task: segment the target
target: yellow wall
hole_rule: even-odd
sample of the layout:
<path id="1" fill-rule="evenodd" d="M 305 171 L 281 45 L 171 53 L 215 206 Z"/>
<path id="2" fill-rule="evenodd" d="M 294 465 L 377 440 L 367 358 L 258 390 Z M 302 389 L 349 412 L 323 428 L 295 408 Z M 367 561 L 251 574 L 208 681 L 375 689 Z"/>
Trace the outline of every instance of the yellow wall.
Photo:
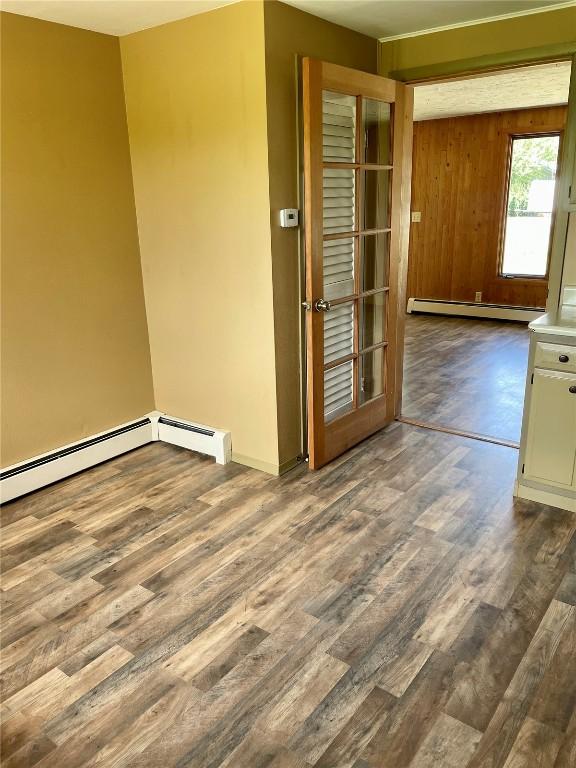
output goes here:
<path id="1" fill-rule="evenodd" d="M 576 7 L 566 8 L 432 33 L 382 43 L 380 50 L 380 72 L 385 75 L 394 71 L 426 66 L 447 62 L 504 54 L 511 51 L 570 43 L 576 41 Z"/>
<path id="2" fill-rule="evenodd" d="M 153 408 L 152 383 L 139 258 L 118 40 L 112 37 L 16 15 L 2 14 L 2 384 L 2 463 L 3 467 L 141 416 Z"/>
<path id="3" fill-rule="evenodd" d="M 278 445 L 268 183 L 263 3 L 244 2 L 121 38 L 121 48 L 155 393 L 157 409 L 176 416 L 232 431 L 233 456 L 240 461 L 273 471 L 278 471 Z"/>
<path id="4" fill-rule="evenodd" d="M 4 419 L 4 465 L 140 416 L 151 408 L 232 431 L 234 459 L 274 472 L 287 467 L 301 450 L 300 419 L 298 232 L 281 230 L 277 224 L 278 208 L 298 206 L 296 55 L 311 55 L 369 71 L 376 69 L 376 41 L 276 2 L 248 1 L 119 39 L 14 15 L 6 15 L 4 51 L 5 164 L 4 301 Z M 152 365 L 149 360 L 118 49 L 121 53 Z M 25 120 L 32 108 L 35 120 Z"/>
<path id="5" fill-rule="evenodd" d="M 281 229 L 278 222 L 279 209 L 290 207 L 300 207 L 298 189 L 298 70 L 297 60 L 299 56 L 309 56 L 371 72 L 377 72 L 377 41 L 274 0 L 265 2 L 266 66 L 270 200 L 276 353 L 276 376 L 278 399 L 279 448 L 281 466 L 288 466 L 301 451 L 300 396 L 300 342 L 299 319 L 301 315 L 299 269 L 299 231 L 295 229 Z"/>

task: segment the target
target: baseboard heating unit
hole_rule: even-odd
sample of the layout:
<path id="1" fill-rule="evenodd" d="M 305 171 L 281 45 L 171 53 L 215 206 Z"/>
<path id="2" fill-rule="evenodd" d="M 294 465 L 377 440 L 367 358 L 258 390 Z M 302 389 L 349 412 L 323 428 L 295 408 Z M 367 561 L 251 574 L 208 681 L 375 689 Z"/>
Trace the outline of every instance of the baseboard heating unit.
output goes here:
<path id="1" fill-rule="evenodd" d="M 407 313 L 424 313 L 492 319 L 512 320 L 522 322 L 531 322 L 545 313 L 545 308 L 529 307 L 522 307 L 473 302 L 446 301 L 426 299 L 408 298 Z"/>
<path id="2" fill-rule="evenodd" d="M 224 464 L 231 460 L 231 437 L 230 433 L 190 422 L 174 419 L 158 412 L 153 412 L 138 420 L 121 425 L 111 430 L 103 432 L 0 470 L 0 500 L 4 503 L 154 441 L 161 440 L 184 448 L 215 457 L 217 463 Z"/>
<path id="3" fill-rule="evenodd" d="M 231 461 L 231 437 L 230 432 L 220 431 L 190 422 L 170 418 L 161 414 L 157 419 L 158 439 L 175 445 L 215 457 L 217 463 L 225 464 Z"/>

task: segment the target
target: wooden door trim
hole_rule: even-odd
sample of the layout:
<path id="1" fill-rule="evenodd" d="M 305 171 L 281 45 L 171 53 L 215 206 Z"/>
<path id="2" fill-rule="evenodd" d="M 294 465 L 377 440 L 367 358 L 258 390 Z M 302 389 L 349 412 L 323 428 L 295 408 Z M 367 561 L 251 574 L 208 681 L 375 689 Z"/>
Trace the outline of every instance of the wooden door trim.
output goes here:
<path id="1" fill-rule="evenodd" d="M 402 403 L 403 371 L 407 280 L 410 230 L 411 179 L 413 139 L 412 141 L 412 131 L 406 128 L 412 125 L 414 91 L 413 87 L 398 83 L 395 108 L 399 113 L 404 127 L 398 140 L 394 138 L 394 157 L 401 157 L 400 177 L 401 182 L 396 192 L 398 198 L 396 207 L 392 201 L 392 211 L 397 211 L 398 253 L 395 262 L 397 271 L 394 282 L 390 276 L 390 286 L 394 285 L 396 290 L 394 304 L 396 315 L 395 333 L 394 337 L 395 373 L 394 397 L 390 401 L 388 405 L 391 420 L 400 416 Z M 391 269 L 394 262 L 391 257 L 390 263 Z"/>

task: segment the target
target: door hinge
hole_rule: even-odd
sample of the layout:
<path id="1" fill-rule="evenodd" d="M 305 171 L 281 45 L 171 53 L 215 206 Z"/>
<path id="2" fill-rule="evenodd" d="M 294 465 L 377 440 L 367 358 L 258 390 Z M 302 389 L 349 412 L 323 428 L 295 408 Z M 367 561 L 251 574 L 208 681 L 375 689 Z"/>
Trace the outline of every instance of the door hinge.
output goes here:
<path id="1" fill-rule="evenodd" d="M 531 379 L 531 384 L 533 384 L 534 380 L 534 375 L 532 372 Z"/>
<path id="2" fill-rule="evenodd" d="M 525 464 L 523 464 L 522 467 L 521 474 L 524 474 L 525 466 Z"/>

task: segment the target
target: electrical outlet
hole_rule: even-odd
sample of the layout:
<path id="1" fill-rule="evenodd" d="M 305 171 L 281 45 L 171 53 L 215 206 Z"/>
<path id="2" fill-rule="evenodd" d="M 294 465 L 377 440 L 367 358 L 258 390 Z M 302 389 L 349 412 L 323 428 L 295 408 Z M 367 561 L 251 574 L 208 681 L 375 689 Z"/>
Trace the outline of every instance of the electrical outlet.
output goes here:
<path id="1" fill-rule="evenodd" d="M 475 291 L 475 302 L 481 302 L 482 300 L 482 293 L 481 291 L 477 291 L 476 293 Z"/>
<path id="2" fill-rule="evenodd" d="M 414 223 L 420 223 L 421 221 L 421 212 L 419 211 L 413 211 L 411 214 L 411 222 Z"/>

